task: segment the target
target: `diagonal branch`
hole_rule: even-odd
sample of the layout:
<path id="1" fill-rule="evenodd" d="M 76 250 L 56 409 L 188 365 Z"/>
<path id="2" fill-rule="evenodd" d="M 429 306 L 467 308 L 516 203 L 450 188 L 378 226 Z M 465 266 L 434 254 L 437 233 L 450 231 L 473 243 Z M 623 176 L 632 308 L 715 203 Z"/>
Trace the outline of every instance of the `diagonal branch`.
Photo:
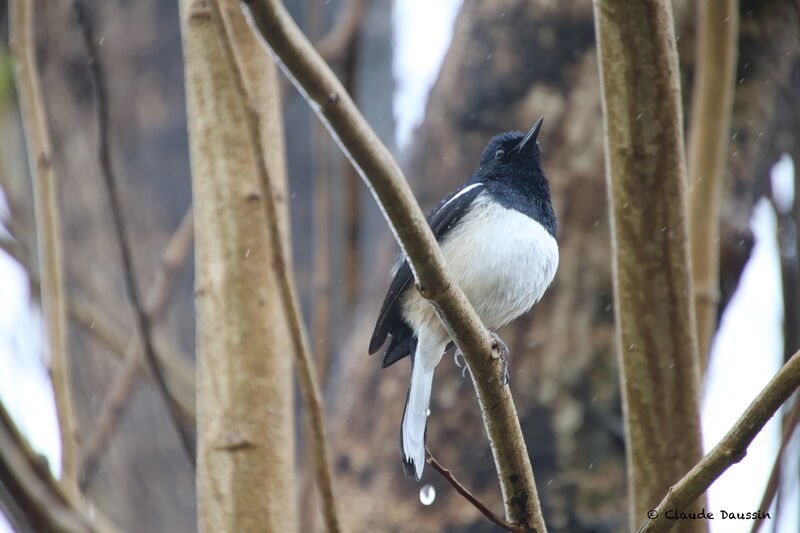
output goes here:
<path id="1" fill-rule="evenodd" d="M 85 490 L 92 480 L 107 443 L 114 430 L 142 366 L 141 350 L 135 335 L 128 340 L 123 363 L 123 367 L 117 372 L 105 398 L 100 414 L 95 419 L 94 430 L 86 439 L 81 455 L 80 480 L 81 488 Z M 193 240 L 193 211 L 189 207 L 163 252 L 159 269 L 153 283 L 150 287 L 144 301 L 144 308 L 151 320 L 157 320 L 162 315 L 178 272 L 188 256 Z M 183 423 L 190 423 L 182 413 Z"/>
<path id="2" fill-rule="evenodd" d="M 279 0 L 250 0 L 247 5 L 256 25 L 284 69 L 293 79 L 312 107 L 331 132 L 373 193 L 411 266 L 420 292 L 436 309 L 448 332 L 464 355 L 471 372 L 483 415 L 501 485 L 507 518 L 511 522 L 543 532 L 545 528 L 530 461 L 509 387 L 501 384 L 499 378 L 499 361 L 493 357 L 492 338 L 459 287 L 452 281 L 437 243 L 401 171 L 389 152 L 369 126 L 342 85 L 292 19 Z"/>
<path id="3" fill-rule="evenodd" d="M 133 269 L 132 248 L 128 238 L 123 218 L 122 207 L 117 188 L 117 184 L 110 158 L 108 127 L 109 123 L 107 93 L 105 89 L 103 72 L 93 35 L 93 31 L 83 4 L 77 0 L 73 4 L 89 61 L 90 78 L 95 96 L 98 132 L 98 156 L 100 161 L 101 171 L 106 186 L 114 227 L 119 244 L 125 282 L 136 320 L 137 333 L 141 340 L 144 354 L 150 368 L 157 389 L 167 405 L 169 414 L 190 464 L 195 466 L 195 454 L 193 437 L 182 421 L 180 405 L 170 392 L 160 362 L 156 356 L 152 338 L 152 325 L 139 296 L 140 292 Z"/>
<path id="4" fill-rule="evenodd" d="M 800 385 L 800 351 L 790 359 L 757 396 L 721 441 L 677 483 L 671 487 L 668 493 L 655 509 L 656 516 L 661 518 L 647 520 L 639 529 L 639 533 L 660 533 L 669 531 L 676 521 L 663 518 L 667 510 L 683 511 L 705 492 L 712 483 L 728 468 L 739 461 L 745 456 L 750 443 L 783 404 Z"/>
<path id="5" fill-rule="evenodd" d="M 62 450 L 62 478 L 69 491 L 77 488 L 77 448 L 67 348 L 67 324 L 61 237 L 59 231 L 59 216 L 56 179 L 52 163 L 52 146 L 40 84 L 36 56 L 33 0 L 16 0 L 11 3 L 11 41 L 22 120 L 26 136 L 34 194 L 34 206 L 41 273 L 41 296 L 46 325 L 49 355 L 49 370 L 55 396 Z"/>

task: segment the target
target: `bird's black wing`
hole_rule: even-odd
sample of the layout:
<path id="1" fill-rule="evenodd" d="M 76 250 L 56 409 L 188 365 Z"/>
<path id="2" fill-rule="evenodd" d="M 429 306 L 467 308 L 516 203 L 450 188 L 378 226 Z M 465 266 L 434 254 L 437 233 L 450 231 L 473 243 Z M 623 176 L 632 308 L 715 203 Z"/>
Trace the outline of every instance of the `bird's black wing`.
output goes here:
<path id="1" fill-rule="evenodd" d="M 415 338 L 411 329 L 401 316 L 400 297 L 413 282 L 413 275 L 407 260 L 403 260 L 394 275 L 380 311 L 369 345 L 370 356 L 378 351 L 384 343 L 387 336 L 391 334 L 391 339 L 385 353 L 383 364 L 384 368 L 410 354 L 415 346 Z M 472 183 L 463 186 L 447 197 L 428 214 L 427 220 L 436 238 L 439 242 L 461 218 L 474 200 L 486 187 L 481 183 Z"/>

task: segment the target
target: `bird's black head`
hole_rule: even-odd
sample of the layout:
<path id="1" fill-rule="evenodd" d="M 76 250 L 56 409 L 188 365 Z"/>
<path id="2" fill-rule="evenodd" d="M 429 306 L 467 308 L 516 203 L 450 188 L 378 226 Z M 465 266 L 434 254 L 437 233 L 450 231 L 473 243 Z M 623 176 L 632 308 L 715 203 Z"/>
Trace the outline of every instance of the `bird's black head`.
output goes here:
<path id="1" fill-rule="evenodd" d="M 556 231 L 556 222 L 551 203 L 549 185 L 540 164 L 540 150 L 537 139 L 543 120 L 539 119 L 527 134 L 517 131 L 510 131 L 497 135 L 490 140 L 482 154 L 479 168 L 470 179 L 471 183 L 484 183 L 488 191 L 496 200 L 506 207 L 515 209 L 537 220 L 555 237 Z"/>
<path id="2" fill-rule="evenodd" d="M 527 134 L 517 131 L 510 131 L 495 136 L 489 141 L 482 154 L 480 162 L 480 167 L 477 172 L 480 181 L 518 179 L 535 179 L 539 175 L 543 176 L 540 164 L 540 151 L 537 139 L 543 120 L 539 119 Z"/>

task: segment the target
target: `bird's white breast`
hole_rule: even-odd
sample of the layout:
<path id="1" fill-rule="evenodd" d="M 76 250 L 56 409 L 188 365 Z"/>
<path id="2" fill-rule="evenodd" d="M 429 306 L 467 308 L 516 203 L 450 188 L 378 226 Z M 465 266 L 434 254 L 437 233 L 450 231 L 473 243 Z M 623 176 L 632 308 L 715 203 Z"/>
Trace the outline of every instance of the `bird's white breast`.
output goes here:
<path id="1" fill-rule="evenodd" d="M 554 278 L 559 259 L 557 243 L 541 224 L 516 210 L 506 208 L 491 199 L 487 192 L 483 192 L 475 199 L 467 212 L 440 244 L 450 271 L 486 326 L 491 329 L 499 328 L 530 309 L 542 296 Z M 404 299 L 404 313 L 415 328 L 436 319 L 432 307 L 413 289 Z"/>

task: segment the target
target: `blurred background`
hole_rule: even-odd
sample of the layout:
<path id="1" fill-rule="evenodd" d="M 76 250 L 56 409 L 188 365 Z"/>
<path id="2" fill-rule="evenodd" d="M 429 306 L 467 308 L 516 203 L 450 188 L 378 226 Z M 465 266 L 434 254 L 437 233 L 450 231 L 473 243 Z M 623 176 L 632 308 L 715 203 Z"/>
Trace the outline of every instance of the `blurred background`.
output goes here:
<path id="1" fill-rule="evenodd" d="M 372 126 L 397 157 L 425 211 L 469 177 L 488 138 L 507 129 L 527 130 L 538 117 L 545 117 L 540 143 L 559 221 L 560 268 L 553 285 L 536 309 L 499 332 L 511 349 L 511 382 L 548 524 L 553 531 L 610 532 L 626 528 L 624 442 L 617 369 L 600 94 L 591 2 L 418 0 L 287 0 L 286 6 L 343 81 Z M 295 273 L 323 386 L 338 498 L 346 531 L 482 532 L 496 529 L 430 468 L 419 483 L 402 477 L 397 440 L 409 370 L 406 360 L 383 371 L 366 349 L 397 247 L 370 194 L 290 83 L 282 78 Z M 82 452 L 81 488 L 94 505 L 126 532 L 195 531 L 194 475 L 147 373 L 127 368 L 126 352 L 134 327 L 97 160 L 93 99 L 85 52 L 68 3 L 37 2 L 37 52 L 57 174 L 70 317 L 69 348 L 79 444 Z M 742 0 L 736 92 L 726 167 L 721 241 L 721 319 L 704 382 L 703 429 L 706 449 L 714 445 L 778 368 L 800 345 L 800 277 L 797 254 L 796 162 L 800 161 L 800 4 L 791 0 Z M 145 295 L 155 285 L 164 305 L 155 322 L 157 350 L 167 360 L 168 382 L 188 414 L 194 414 L 194 339 L 193 266 L 188 212 L 191 196 L 178 1 L 95 0 L 88 3 L 106 72 L 111 118 L 111 157 L 120 182 L 137 277 Z M 7 4 L 0 0 L 0 246 L 0 401 L 57 475 L 61 448 L 43 347 L 31 181 L 9 58 Z M 711 489 L 709 510 L 772 510 L 761 531 L 800 532 L 800 438 L 782 439 L 797 423 L 786 411 L 761 433 L 744 460 L 730 469 Z M 437 373 L 428 432 L 430 451 L 482 500 L 498 512 L 503 504 L 472 384 L 446 359 Z M 696 3 L 675 0 L 676 42 L 680 58 L 685 118 L 690 116 L 695 57 Z M 322 531 L 309 460 L 303 453 L 303 427 L 298 416 L 298 490 L 302 531 Z M 711 522 L 712 531 L 751 531 L 751 522 Z M 786 441 L 774 482 L 768 483 L 782 441 Z M 0 513 L 0 532 L 12 530 Z"/>

